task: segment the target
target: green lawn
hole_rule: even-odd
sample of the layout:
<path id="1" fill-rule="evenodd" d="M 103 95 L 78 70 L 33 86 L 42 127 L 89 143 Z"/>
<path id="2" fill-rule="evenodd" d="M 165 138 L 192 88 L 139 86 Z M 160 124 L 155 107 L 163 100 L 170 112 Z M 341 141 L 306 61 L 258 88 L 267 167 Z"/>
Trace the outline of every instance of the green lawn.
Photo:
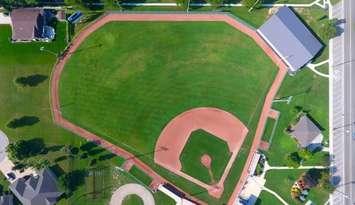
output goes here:
<path id="1" fill-rule="evenodd" d="M 321 125 L 324 130 L 323 132 L 324 138 L 324 143 L 328 143 L 328 79 L 317 75 L 307 68 L 299 72 L 294 76 L 287 76 L 284 81 L 278 93 L 276 98 L 280 98 L 289 96 L 293 96 L 291 103 L 287 104 L 283 102 L 273 103 L 273 109 L 280 111 L 280 116 L 272 143 L 268 152 L 266 153 L 270 164 L 276 166 L 280 166 L 285 165 L 283 156 L 285 156 L 290 153 L 298 150 L 295 140 L 290 137 L 285 131 L 290 122 L 294 121 L 298 112 L 297 109 L 302 109 L 307 112 Z M 310 159 L 313 165 L 318 165 L 323 164 L 322 161 L 317 161 L 322 157 L 320 153 L 317 153 L 314 159 Z"/>
<path id="2" fill-rule="evenodd" d="M 134 166 L 130 169 L 129 173 L 133 175 L 136 179 L 144 184 L 144 185 L 149 186 L 152 181 L 152 178 L 149 176 L 144 172 L 135 166 Z"/>
<path id="3" fill-rule="evenodd" d="M 329 45 L 329 40 L 324 38 L 321 34 L 322 26 L 323 26 L 325 22 L 329 20 L 328 12 L 325 10 L 317 6 L 313 6 L 309 8 L 295 8 L 295 10 L 300 17 L 306 22 L 309 27 L 316 35 L 321 41 L 324 44 L 324 48 L 313 61 L 316 63 L 318 63 L 328 59 L 329 57 L 329 50 L 328 43 Z"/>
<path id="4" fill-rule="evenodd" d="M 263 99 L 277 70 L 271 61 L 252 40 L 224 23 L 212 22 L 168 23 L 156 22 L 152 23 L 142 22 L 122 22 L 108 24 L 94 33 L 79 48 L 80 52 L 75 52 L 63 72 L 60 87 L 62 113 L 66 118 L 83 127 L 132 152 L 139 154 L 140 158 L 163 174 L 162 170 L 152 164 L 154 146 L 156 140 L 164 126 L 174 117 L 182 112 L 195 107 L 210 106 L 220 108 L 230 112 L 240 118 L 250 130 L 255 129 Z M 249 145 L 245 145 L 245 153 L 249 150 Z M 189 183 L 185 183 L 188 189 L 192 187 Z M 239 160 L 240 167 L 244 164 Z M 259 69 L 261 63 L 264 69 Z M 253 132 L 248 136 L 252 138 Z M 237 178 L 232 180 L 235 184 Z M 167 178 L 172 178 L 171 173 Z"/>
<path id="5" fill-rule="evenodd" d="M 144 205 L 144 204 L 141 198 L 137 195 L 132 194 L 132 195 L 125 196 L 127 197 L 123 200 L 122 205 Z"/>
<path id="6" fill-rule="evenodd" d="M 256 205 L 283 205 L 283 203 L 276 198 L 276 197 L 268 192 L 264 191 L 262 191 L 259 196 L 255 204 Z"/>
<path id="7" fill-rule="evenodd" d="M 65 24 L 59 24 L 57 28 L 57 37 L 55 41 L 51 43 L 23 43 L 13 44 L 8 41 L 11 36 L 11 28 L 6 25 L 0 25 L 0 74 L 1 78 L 0 85 L 0 110 L 2 114 L 0 116 L 0 129 L 7 134 L 11 142 L 21 139 L 28 140 L 36 137 L 43 139 L 47 147 L 57 147 L 61 148 L 65 145 L 70 145 L 79 147 L 87 142 L 81 138 L 55 125 L 52 120 L 49 101 L 49 79 L 55 59 L 54 55 L 40 51 L 40 47 L 42 46 L 51 51 L 59 53 L 65 46 Z M 87 175 L 83 178 L 78 178 L 76 181 L 77 185 L 72 195 L 59 201 L 58 205 L 94 205 L 107 204 L 111 196 L 111 190 L 117 181 L 112 178 L 111 168 L 115 166 L 120 166 L 123 162 L 122 158 L 112 156 L 109 152 L 100 150 L 100 148 L 94 147 L 95 152 L 90 152 L 90 156 L 85 159 L 81 159 L 82 152 L 72 157 L 68 157 L 67 153 L 60 149 L 50 151 L 44 155 L 39 155 L 33 158 L 44 159 L 48 159 L 51 163 L 52 170 L 59 176 L 74 171 L 87 170 L 91 173 L 99 167 L 104 167 L 102 171 L 103 175 L 101 175 L 101 169 L 96 176 L 101 176 L 93 180 L 94 175 Z M 22 127 L 15 129 L 10 129 L 5 125 L 11 120 L 26 115 L 37 116 L 41 121 L 31 126 Z M 35 74 L 40 74 L 48 77 L 46 80 L 35 87 L 21 87 L 15 83 L 15 79 L 19 77 L 24 77 Z M 154 195 L 157 205 L 166 205 L 165 201 L 170 200 L 159 192 Z M 2 186 L 4 191 L 8 190 L 8 183 L 4 176 L 0 176 L 0 189 Z M 89 166 L 92 160 L 98 161 L 95 165 Z M 97 193 L 93 195 L 93 190 L 97 190 Z M 121 176 L 118 181 L 124 181 Z"/>
<path id="8" fill-rule="evenodd" d="M 220 139 L 215 136 L 208 133 L 203 130 L 198 130 L 191 133 L 190 137 L 180 156 L 180 160 L 182 165 L 182 171 L 197 179 L 209 184 L 218 182 L 223 173 L 226 166 L 230 158 L 231 154 L 228 147 L 227 143 L 221 139 Z M 200 158 L 205 154 L 210 156 L 212 161 L 211 164 L 211 168 L 212 176 L 210 176 L 208 169 L 200 163 Z"/>
<path id="9" fill-rule="evenodd" d="M 266 176 L 266 181 L 267 179 L 265 186 L 266 187 L 274 191 L 282 197 L 287 203 L 296 205 L 299 204 L 303 204 L 298 201 L 293 199 L 292 198 L 290 192 L 292 186 L 295 181 L 300 177 L 302 173 L 306 172 L 308 170 L 269 170 Z M 312 188 L 309 195 L 307 199 L 311 200 L 315 204 L 323 204 L 327 201 L 329 197 L 329 193 L 326 191 L 318 187 L 313 187 L 315 188 Z"/>
<path id="10" fill-rule="evenodd" d="M 274 119 L 270 118 L 268 118 L 266 123 L 262 138 L 262 140 L 267 141 L 265 142 L 269 142 L 272 136 L 272 132 L 274 128 L 276 121 Z"/>

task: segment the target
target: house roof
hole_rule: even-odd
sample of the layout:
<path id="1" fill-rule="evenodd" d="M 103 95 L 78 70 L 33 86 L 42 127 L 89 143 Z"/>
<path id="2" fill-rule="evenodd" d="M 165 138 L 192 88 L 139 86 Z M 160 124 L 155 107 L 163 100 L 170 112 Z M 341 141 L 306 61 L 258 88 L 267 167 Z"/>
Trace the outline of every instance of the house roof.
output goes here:
<path id="1" fill-rule="evenodd" d="M 7 195 L 0 196 L 0 205 L 13 205 L 13 195 L 9 195 L 11 194 Z"/>
<path id="2" fill-rule="evenodd" d="M 293 129 L 293 130 L 291 133 L 292 136 L 297 140 L 301 147 L 307 147 L 312 144 L 313 141 L 321 134 L 321 130 L 305 115 L 300 118 L 300 119 Z"/>
<path id="3" fill-rule="evenodd" d="M 12 40 L 19 41 L 30 41 L 37 38 L 41 38 L 43 33 L 43 28 L 45 23 L 44 10 L 39 8 L 21 8 L 19 9 L 14 9 L 10 14 L 11 19 L 12 23 Z"/>
<path id="4" fill-rule="evenodd" d="M 292 71 L 296 71 L 302 67 L 306 64 L 317 55 L 318 52 L 322 49 L 323 45 L 312 33 L 296 15 L 289 7 L 284 6 L 279 9 L 278 12 L 268 19 L 258 30 L 258 32 L 278 54 L 282 58 Z"/>
<path id="5" fill-rule="evenodd" d="M 38 174 L 38 176 L 31 175 L 28 179 L 20 178 L 10 185 L 10 189 L 21 202 L 24 205 L 52 205 L 56 203 L 58 197 L 62 194 L 57 187 L 56 178 L 52 172 L 48 169 L 42 169 Z"/>

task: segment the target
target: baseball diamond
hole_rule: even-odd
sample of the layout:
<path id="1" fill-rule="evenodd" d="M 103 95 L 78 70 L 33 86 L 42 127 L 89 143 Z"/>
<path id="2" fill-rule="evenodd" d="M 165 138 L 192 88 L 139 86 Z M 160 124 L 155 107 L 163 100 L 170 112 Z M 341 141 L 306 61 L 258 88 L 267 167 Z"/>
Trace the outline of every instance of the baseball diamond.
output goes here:
<path id="1" fill-rule="evenodd" d="M 137 167 L 145 172 L 153 179 L 151 184 L 153 188 L 160 184 L 172 181 L 193 200 L 203 204 L 233 203 L 244 182 L 250 161 L 260 142 L 263 129 L 271 107 L 271 103 L 287 71 L 285 65 L 282 61 L 252 28 L 225 14 L 145 14 L 107 13 L 82 31 L 76 38 L 56 65 L 52 77 L 51 85 L 52 109 L 55 122 L 61 126 L 127 159 L 132 160 Z M 180 155 L 187 140 L 187 133 L 201 129 L 226 142 L 228 146 L 231 157 L 222 176 L 213 188 L 181 171 Z M 202 121 L 198 126 L 193 127 L 198 120 L 192 118 L 193 122 L 183 139 L 172 141 L 163 137 L 176 117 L 193 111 L 200 113 Z M 190 196 L 199 191 L 203 193 L 196 196 Z M 246 149 L 243 154 L 238 154 L 242 148 Z M 171 146 L 175 143 L 175 153 Z M 217 32 L 220 38 L 214 38 Z"/>

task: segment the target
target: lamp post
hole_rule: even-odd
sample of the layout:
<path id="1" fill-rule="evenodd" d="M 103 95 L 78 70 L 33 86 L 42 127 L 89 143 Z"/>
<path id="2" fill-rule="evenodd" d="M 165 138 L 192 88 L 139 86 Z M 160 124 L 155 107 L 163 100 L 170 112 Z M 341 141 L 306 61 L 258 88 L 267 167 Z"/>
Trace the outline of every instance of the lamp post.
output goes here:
<path id="1" fill-rule="evenodd" d="M 187 13 L 189 13 L 189 9 L 190 3 L 191 0 L 188 0 L 187 8 L 186 12 L 187 10 Z"/>
<path id="2" fill-rule="evenodd" d="M 57 58 L 58 54 L 52 51 L 45 49 L 44 46 L 41 46 L 40 49 L 40 51 L 49 53 L 56 56 Z"/>

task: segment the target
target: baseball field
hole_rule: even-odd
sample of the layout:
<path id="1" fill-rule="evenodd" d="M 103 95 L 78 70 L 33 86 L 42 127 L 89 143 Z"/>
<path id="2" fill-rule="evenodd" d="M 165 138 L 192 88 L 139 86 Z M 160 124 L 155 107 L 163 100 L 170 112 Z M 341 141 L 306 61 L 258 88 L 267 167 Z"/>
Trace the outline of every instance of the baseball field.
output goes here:
<path id="1" fill-rule="evenodd" d="M 175 117 L 188 110 L 201 107 L 212 107 L 228 112 L 240 121 L 250 131 L 246 137 L 249 144 L 253 137 L 265 97 L 276 74 L 277 67 L 254 41 L 243 33 L 223 22 L 110 22 L 95 31 L 73 52 L 62 73 L 59 85 L 60 109 L 64 118 L 79 126 L 132 153 L 148 164 L 154 164 L 154 154 L 165 151 L 156 149 L 156 143 L 164 127 Z M 205 183 L 212 184 L 220 178 L 231 154 L 226 143 L 209 132 L 199 130 L 190 137 L 180 156 L 182 171 Z M 202 158 L 207 155 L 212 161 L 208 169 Z M 154 165 L 153 169 L 160 173 L 161 167 Z M 241 150 L 246 153 L 249 146 L 242 146 Z"/>

